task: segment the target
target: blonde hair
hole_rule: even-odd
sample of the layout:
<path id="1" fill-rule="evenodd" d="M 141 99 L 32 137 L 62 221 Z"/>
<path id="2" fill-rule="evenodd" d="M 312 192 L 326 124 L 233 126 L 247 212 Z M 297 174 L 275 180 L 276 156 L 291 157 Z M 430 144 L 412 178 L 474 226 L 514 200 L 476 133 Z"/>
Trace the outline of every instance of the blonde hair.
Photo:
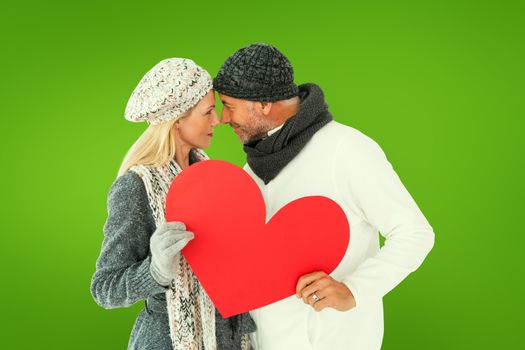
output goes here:
<path id="1" fill-rule="evenodd" d="M 132 167 L 136 165 L 157 166 L 161 166 L 167 164 L 175 157 L 176 143 L 175 131 L 173 126 L 178 119 L 186 117 L 190 114 L 191 109 L 175 119 L 156 125 L 149 125 L 148 127 L 131 147 L 128 151 L 118 171 L 118 176 L 122 175 Z"/>

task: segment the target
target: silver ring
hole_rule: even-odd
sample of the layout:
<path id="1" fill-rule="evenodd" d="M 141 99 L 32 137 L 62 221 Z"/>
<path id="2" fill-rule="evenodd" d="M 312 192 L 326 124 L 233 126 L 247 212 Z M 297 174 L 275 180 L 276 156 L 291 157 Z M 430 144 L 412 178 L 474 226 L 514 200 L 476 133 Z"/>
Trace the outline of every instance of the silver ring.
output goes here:
<path id="1" fill-rule="evenodd" d="M 314 292 L 312 295 L 312 300 L 313 298 L 314 302 L 316 302 L 320 299 L 319 298 Z"/>

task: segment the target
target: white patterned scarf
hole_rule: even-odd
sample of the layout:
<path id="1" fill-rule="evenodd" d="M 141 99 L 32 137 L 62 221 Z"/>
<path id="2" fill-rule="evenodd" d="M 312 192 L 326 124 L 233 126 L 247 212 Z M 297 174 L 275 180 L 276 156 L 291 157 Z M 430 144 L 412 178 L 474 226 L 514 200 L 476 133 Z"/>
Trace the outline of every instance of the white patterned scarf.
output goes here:
<path id="1" fill-rule="evenodd" d="M 171 287 L 166 293 L 167 307 L 171 340 L 174 350 L 217 350 L 215 331 L 215 308 L 209 297 L 196 278 L 184 257 L 180 254 L 178 274 Z M 174 158 L 170 163 L 161 167 L 134 166 L 130 169 L 138 174 L 142 179 L 145 185 L 149 201 L 157 227 L 165 221 L 165 202 L 167 194 L 173 180 L 182 170 Z M 201 149 L 191 149 L 192 154 L 198 161 L 210 159 Z"/>

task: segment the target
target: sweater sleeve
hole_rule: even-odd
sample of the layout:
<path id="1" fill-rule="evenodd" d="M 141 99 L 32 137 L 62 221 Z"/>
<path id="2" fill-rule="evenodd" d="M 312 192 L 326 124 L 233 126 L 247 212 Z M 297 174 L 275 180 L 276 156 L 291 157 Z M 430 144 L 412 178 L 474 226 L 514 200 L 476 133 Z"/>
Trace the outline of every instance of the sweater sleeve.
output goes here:
<path id="1" fill-rule="evenodd" d="M 412 272 L 420 266 L 434 244 L 434 234 L 432 228 L 401 181 L 379 146 L 373 140 L 359 133 L 342 139 L 337 149 L 335 169 L 337 190 L 342 192 L 348 206 L 370 225 L 379 231 L 386 238 L 383 247 L 373 256 L 366 259 L 349 275 L 342 280 L 353 293 L 357 306 L 379 300 Z"/>
<path id="2" fill-rule="evenodd" d="M 96 264 L 96 270 L 91 281 L 91 294 L 98 305 L 108 309 L 129 306 L 140 300 L 144 300 L 153 295 L 165 292 L 168 289 L 160 285 L 153 279 L 150 273 L 149 239 L 156 227 L 142 179 L 135 172 L 129 171 L 114 181 L 108 195 L 108 215 L 104 228 L 104 237 L 100 254 Z"/>

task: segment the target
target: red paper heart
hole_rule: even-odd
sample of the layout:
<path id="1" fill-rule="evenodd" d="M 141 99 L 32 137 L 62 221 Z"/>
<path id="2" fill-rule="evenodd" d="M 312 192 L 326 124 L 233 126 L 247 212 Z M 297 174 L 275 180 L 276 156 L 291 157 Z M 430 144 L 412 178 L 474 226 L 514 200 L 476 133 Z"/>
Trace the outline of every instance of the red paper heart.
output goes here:
<path id="1" fill-rule="evenodd" d="M 292 201 L 282 208 L 265 224 L 266 208 L 258 186 L 244 170 L 225 161 L 210 160 L 197 163 L 185 170 L 173 181 L 166 199 L 166 221 L 184 221 L 188 230 L 194 232 L 195 238 L 183 249 L 183 253 L 193 271 L 224 318 L 265 306 L 295 294 L 296 283 L 301 275 L 315 271 L 330 273 L 338 266 L 347 249 L 350 237 L 349 223 L 342 209 L 333 200 L 320 196 L 305 197 Z"/>

